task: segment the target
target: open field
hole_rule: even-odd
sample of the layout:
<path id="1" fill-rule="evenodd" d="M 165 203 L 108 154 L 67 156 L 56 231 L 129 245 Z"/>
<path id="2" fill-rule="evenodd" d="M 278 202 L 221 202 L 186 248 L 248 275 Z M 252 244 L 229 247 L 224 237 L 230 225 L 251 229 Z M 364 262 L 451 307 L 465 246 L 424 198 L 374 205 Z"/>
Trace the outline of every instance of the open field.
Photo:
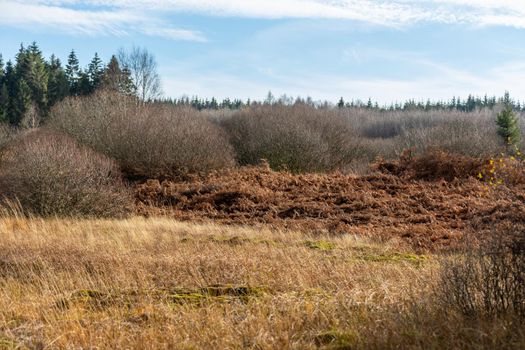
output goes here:
<path id="1" fill-rule="evenodd" d="M 0 348 L 13 349 L 34 348 L 38 349 L 71 348 L 194 349 L 198 348 L 270 349 L 439 348 L 519 348 L 525 346 L 525 335 L 522 328 L 504 319 L 495 320 L 469 319 L 452 312 L 444 312 L 435 287 L 439 283 L 440 255 L 419 255 L 393 244 L 376 244 L 357 236 L 313 236 L 299 232 L 224 226 L 187 224 L 165 219 L 91 220 L 11 219 L 0 220 Z"/>

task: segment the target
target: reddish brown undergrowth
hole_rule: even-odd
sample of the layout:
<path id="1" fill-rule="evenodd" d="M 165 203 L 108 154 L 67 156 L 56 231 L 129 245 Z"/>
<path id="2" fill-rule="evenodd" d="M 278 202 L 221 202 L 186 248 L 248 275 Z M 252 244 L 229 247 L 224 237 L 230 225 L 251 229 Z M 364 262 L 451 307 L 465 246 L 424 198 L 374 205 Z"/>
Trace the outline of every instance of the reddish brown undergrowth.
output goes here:
<path id="1" fill-rule="evenodd" d="M 297 229 L 334 234 L 358 234 L 385 240 L 398 240 L 423 250 L 456 247 L 466 233 L 482 238 L 501 227 L 525 222 L 525 188 L 515 186 L 511 188 L 504 186 L 489 188 L 482 182 L 465 175 L 461 171 L 474 171 L 474 160 L 460 169 L 449 169 L 456 160 L 447 160 L 451 165 L 441 164 L 437 161 L 426 163 L 423 157 L 412 164 L 406 159 L 404 166 L 409 172 L 393 169 L 367 176 L 360 177 L 338 173 L 295 175 L 284 172 L 272 172 L 268 166 L 246 167 L 240 169 L 213 173 L 202 179 L 180 182 L 150 180 L 136 186 L 137 211 L 144 215 L 168 215 L 181 220 L 204 221 L 244 225 L 269 225 L 280 228 Z M 441 167 L 443 171 L 434 176 L 424 175 Z"/>

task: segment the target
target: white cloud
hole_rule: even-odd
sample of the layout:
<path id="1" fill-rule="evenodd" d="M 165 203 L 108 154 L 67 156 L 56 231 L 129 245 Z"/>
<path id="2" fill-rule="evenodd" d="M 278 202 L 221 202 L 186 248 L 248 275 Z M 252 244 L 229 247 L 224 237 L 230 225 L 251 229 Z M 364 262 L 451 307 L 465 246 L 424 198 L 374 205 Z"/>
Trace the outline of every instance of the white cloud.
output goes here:
<path id="1" fill-rule="evenodd" d="M 354 20 L 377 25 L 396 27 L 423 22 L 458 23 L 486 26 L 512 26 L 518 28 L 525 28 L 525 0 L 278 0 L 274 1 L 264 0 L 87 0 L 8 0 L 0 2 L 0 24 L 9 25 L 18 25 L 37 24 L 43 26 L 59 27 L 64 26 L 76 33 L 99 34 L 129 34 L 138 23 L 138 30 L 150 35 L 157 35 L 171 39 L 204 41 L 203 34 L 185 29 L 173 28 L 163 19 L 166 13 L 194 13 L 212 16 L 220 16 L 275 19 L 280 18 L 316 18 Z M 77 5 L 82 5 L 83 10 L 78 9 Z M 147 26 L 146 22 L 156 24 Z"/>
<path id="2" fill-rule="evenodd" d="M 75 3 L 75 0 L 38 1 L 38 0 L 31 3 L 27 1 L 0 1 L 0 25 L 6 25 L 15 27 L 36 29 L 43 28 L 49 28 L 69 34 L 94 36 L 99 35 L 114 35 L 118 36 L 129 35 L 138 32 L 151 36 L 158 36 L 176 40 L 185 40 L 202 42 L 206 40 L 201 32 L 184 29 L 173 28 L 160 19 L 146 15 L 135 10 L 123 8 L 112 9 L 81 10 L 62 6 Z"/>
<path id="3" fill-rule="evenodd" d="M 525 1 L 521 0 L 281 0 L 277 1 L 259 0 L 114 0 L 110 2 L 103 0 L 35 0 L 40 3 L 69 5 L 82 3 L 94 6 L 112 8 L 149 10 L 167 12 L 187 12 L 218 16 L 227 16 L 257 18 L 323 18 L 356 20 L 385 25 L 401 25 L 424 21 L 433 22 L 461 22 L 485 25 L 503 25 L 522 26 L 521 15 L 525 14 Z"/>

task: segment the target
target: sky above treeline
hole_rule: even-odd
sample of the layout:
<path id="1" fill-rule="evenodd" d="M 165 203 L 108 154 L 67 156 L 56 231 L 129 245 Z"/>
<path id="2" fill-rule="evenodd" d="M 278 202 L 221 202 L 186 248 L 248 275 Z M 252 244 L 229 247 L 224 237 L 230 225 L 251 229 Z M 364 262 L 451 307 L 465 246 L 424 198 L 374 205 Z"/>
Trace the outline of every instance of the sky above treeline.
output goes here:
<path id="1" fill-rule="evenodd" d="M 183 95 L 221 98 L 264 99 L 270 89 L 274 95 L 305 96 L 336 102 L 339 98 L 377 101 L 385 104 L 408 99 L 425 100 L 449 99 L 453 96 L 481 95 L 502 95 L 507 89 L 515 99 L 525 100 L 525 0 L 136 0 L 32 0 L 0 0 L 0 50 L 5 60 L 13 59 L 21 43 L 28 44 L 35 40 L 48 58 L 54 52 L 64 63 L 71 49 L 75 49 L 82 65 L 87 66 L 96 51 L 106 62 L 119 48 L 146 47 L 157 59 L 165 97 L 177 98 Z"/>

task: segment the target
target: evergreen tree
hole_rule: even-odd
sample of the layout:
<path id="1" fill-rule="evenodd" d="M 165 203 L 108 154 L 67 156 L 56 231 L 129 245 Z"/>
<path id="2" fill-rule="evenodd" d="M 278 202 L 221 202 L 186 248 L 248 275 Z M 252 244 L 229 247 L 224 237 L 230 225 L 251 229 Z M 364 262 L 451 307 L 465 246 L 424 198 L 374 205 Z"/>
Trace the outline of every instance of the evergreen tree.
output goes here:
<path id="1" fill-rule="evenodd" d="M 77 58 L 74 50 L 72 50 L 68 57 L 68 59 L 65 72 L 69 87 L 69 95 L 79 95 L 79 82 L 80 76 L 81 70 L 80 72 L 79 62 Z"/>
<path id="2" fill-rule="evenodd" d="M 102 62 L 97 53 L 96 52 L 93 58 L 89 65 L 86 73 L 89 79 L 90 84 L 90 88 L 88 89 L 89 93 L 93 92 L 101 86 L 104 71 Z"/>
<path id="3" fill-rule="evenodd" d="M 275 98 L 271 91 L 269 91 L 266 98 L 264 102 L 266 104 L 271 105 L 275 103 Z"/>
<path id="4" fill-rule="evenodd" d="M 59 59 L 52 55 L 49 62 L 48 67 L 48 77 L 49 75 L 48 84 L 48 108 L 52 107 L 56 103 L 60 101 L 66 97 L 69 93 L 69 85 L 67 77 Z"/>
<path id="5" fill-rule="evenodd" d="M 0 122 L 5 122 L 7 118 L 7 106 L 9 95 L 8 97 L 7 85 L 5 80 L 4 65 L 2 56 L 0 53 Z"/>
<path id="6" fill-rule="evenodd" d="M 80 95 L 87 95 L 91 93 L 92 91 L 92 86 L 91 81 L 89 75 L 87 71 L 81 71 L 79 74 L 79 78 L 77 84 L 77 94 Z"/>
<path id="7" fill-rule="evenodd" d="M 46 116 L 48 104 L 47 88 L 48 84 L 48 70 L 47 72 L 45 61 L 40 50 L 34 41 L 27 49 L 26 55 L 29 66 L 29 70 L 27 75 L 25 78 L 29 87 L 31 90 L 31 99 L 37 108 L 40 115 L 42 117 Z"/>
<path id="8" fill-rule="evenodd" d="M 510 93 L 507 91 L 505 91 L 504 96 L 502 101 L 505 106 L 508 106 L 512 104 L 511 98 L 510 97 Z"/>
<path id="9" fill-rule="evenodd" d="M 212 109 L 217 110 L 219 106 L 217 100 L 213 97 L 209 105 L 209 108 Z"/>
<path id="10" fill-rule="evenodd" d="M 7 122 L 8 120 L 8 110 L 9 96 L 6 82 L 2 82 L 0 85 L 0 122 Z"/>
<path id="11" fill-rule="evenodd" d="M 24 116 L 31 107 L 32 103 L 31 96 L 31 89 L 25 79 L 19 79 L 16 84 L 15 90 L 13 94 L 10 94 L 10 99 L 8 109 L 8 119 L 11 124 L 18 126 L 22 120 Z"/>
<path id="12" fill-rule="evenodd" d="M 345 107 L 345 103 L 343 97 L 341 97 L 337 105 L 338 108 L 341 109 Z"/>
<path id="13" fill-rule="evenodd" d="M 4 71 L 4 64 L 2 55 L 0 52 L 0 84 L 3 83 L 4 75 L 5 74 Z"/>
<path id="14" fill-rule="evenodd" d="M 132 95 L 136 92 L 131 78 L 130 72 L 125 68 L 121 70 L 118 60 L 114 54 L 110 60 L 104 72 L 102 79 L 102 87 L 109 90 L 116 91 L 128 95 Z"/>
<path id="15" fill-rule="evenodd" d="M 508 149 L 512 146 L 516 146 L 520 139 L 520 132 L 518 119 L 512 108 L 511 104 L 506 104 L 504 110 L 497 115 L 496 123 L 498 127 L 498 134 L 502 137 Z"/>

